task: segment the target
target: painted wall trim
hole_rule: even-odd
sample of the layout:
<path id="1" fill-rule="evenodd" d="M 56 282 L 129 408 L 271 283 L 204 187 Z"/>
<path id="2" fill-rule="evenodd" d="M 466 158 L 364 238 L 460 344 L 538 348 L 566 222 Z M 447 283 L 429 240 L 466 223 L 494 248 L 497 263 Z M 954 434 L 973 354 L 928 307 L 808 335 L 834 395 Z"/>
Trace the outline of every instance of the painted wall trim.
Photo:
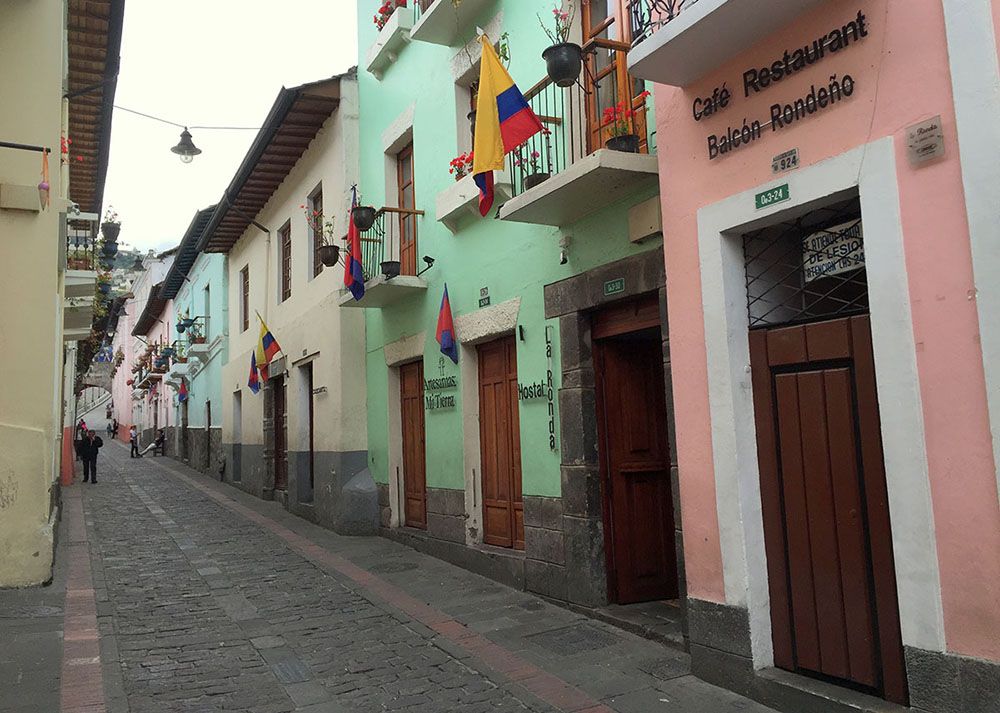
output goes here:
<path id="1" fill-rule="evenodd" d="M 1000 68 L 990 0 L 943 0 L 944 16 L 962 176 L 966 205 L 983 361 L 995 472 L 1000 498 L 1000 243 L 997 239 L 996 218 L 1000 211 L 1000 163 L 995 159 L 1000 151 L 1000 125 L 995 119 L 1000 116 Z"/>
<path id="2" fill-rule="evenodd" d="M 469 312 L 458 316 L 454 319 L 456 331 L 460 342 L 467 345 L 475 344 L 497 338 L 513 332 L 516 326 L 521 300 L 519 296 L 501 303 Z"/>
<path id="3" fill-rule="evenodd" d="M 944 651 L 943 612 L 923 419 L 903 239 L 893 138 L 885 138 L 803 169 L 781 180 L 789 183 L 791 200 L 764 210 L 755 210 L 754 195 L 768 186 L 758 186 L 698 210 L 698 232 L 714 466 L 726 602 L 748 609 L 754 665 L 759 668 L 772 665 L 773 658 L 750 369 L 743 255 L 740 234 L 806 213 L 818 206 L 859 194 L 867 233 L 881 237 L 866 247 L 873 338 L 903 642 L 907 645 L 935 651 Z"/>
<path id="4" fill-rule="evenodd" d="M 425 348 L 426 332 L 421 332 L 417 334 L 405 336 L 386 344 L 383 349 L 386 365 L 391 367 L 419 359 L 423 357 Z"/>

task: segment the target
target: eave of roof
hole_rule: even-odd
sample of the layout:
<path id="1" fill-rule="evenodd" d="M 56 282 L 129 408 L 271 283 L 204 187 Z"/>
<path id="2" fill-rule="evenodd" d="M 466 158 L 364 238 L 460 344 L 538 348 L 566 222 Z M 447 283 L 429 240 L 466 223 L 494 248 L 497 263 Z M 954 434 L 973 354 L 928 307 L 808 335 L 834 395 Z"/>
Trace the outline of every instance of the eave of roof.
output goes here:
<path id="1" fill-rule="evenodd" d="M 68 123 L 71 162 L 70 167 L 69 196 L 85 212 L 101 214 L 109 159 L 113 106 L 119 68 L 124 6 L 125 0 L 69 0 L 67 11 L 68 70 L 66 96 L 69 102 Z"/>
<path id="2" fill-rule="evenodd" d="M 212 216 L 198 246 L 199 251 L 225 253 L 231 249 L 303 155 L 324 124 L 339 106 L 341 78 L 352 76 L 354 69 L 346 74 L 280 91 L 264 123 Z"/>
<path id="3" fill-rule="evenodd" d="M 163 283 L 161 282 L 153 286 L 150 291 L 146 304 L 136 323 L 132 333 L 133 336 L 145 336 L 150 331 L 165 307 L 168 300 L 162 297 L 162 291 Z"/>
<path id="4" fill-rule="evenodd" d="M 180 290 L 191 268 L 200 252 L 198 248 L 203 233 L 217 206 L 213 205 L 205 209 L 197 211 L 177 249 L 176 256 L 163 282 L 162 295 L 163 299 L 174 299 Z"/>

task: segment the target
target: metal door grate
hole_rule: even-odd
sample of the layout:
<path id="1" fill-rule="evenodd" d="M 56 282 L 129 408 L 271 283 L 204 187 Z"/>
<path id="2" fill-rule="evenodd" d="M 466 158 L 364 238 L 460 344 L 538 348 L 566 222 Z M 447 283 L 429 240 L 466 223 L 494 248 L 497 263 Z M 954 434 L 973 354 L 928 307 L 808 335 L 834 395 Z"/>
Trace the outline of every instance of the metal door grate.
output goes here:
<path id="1" fill-rule="evenodd" d="M 864 241 L 859 200 L 855 199 L 818 209 L 798 218 L 745 234 L 743 238 L 749 322 L 751 328 L 797 323 L 868 312 L 868 297 L 864 253 Z"/>

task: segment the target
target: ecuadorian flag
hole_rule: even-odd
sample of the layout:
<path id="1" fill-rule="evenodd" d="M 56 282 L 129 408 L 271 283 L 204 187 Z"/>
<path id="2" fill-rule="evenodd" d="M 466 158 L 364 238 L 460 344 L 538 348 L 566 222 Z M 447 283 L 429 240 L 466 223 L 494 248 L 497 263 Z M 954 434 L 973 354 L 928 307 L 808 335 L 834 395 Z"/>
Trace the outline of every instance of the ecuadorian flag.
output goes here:
<path id="1" fill-rule="evenodd" d="M 269 364 L 277 353 L 282 350 L 268 328 L 265 322 L 258 316 L 261 323 L 259 339 L 255 352 L 255 356 L 256 366 L 259 371 L 262 380 L 265 382 L 269 379 Z"/>
<path id="2" fill-rule="evenodd" d="M 543 130 L 543 126 L 502 64 L 492 44 L 485 34 L 478 37 L 482 48 L 482 56 L 477 105 L 473 171 L 475 181 L 480 190 L 480 213 L 485 217 L 491 210 L 494 198 L 493 185 L 493 171 L 504 169 L 504 155 L 525 142 L 533 135 Z"/>

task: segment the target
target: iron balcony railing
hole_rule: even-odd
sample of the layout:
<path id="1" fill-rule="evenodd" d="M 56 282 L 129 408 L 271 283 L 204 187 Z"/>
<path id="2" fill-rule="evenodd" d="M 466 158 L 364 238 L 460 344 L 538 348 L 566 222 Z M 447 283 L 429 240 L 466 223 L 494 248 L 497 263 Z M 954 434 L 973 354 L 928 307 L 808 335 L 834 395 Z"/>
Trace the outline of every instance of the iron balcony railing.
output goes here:
<path id="1" fill-rule="evenodd" d="M 374 223 L 370 229 L 361 233 L 362 266 L 365 283 L 380 275 L 390 278 L 400 275 L 417 275 L 417 217 L 422 217 L 425 213 L 421 210 L 392 207 L 383 207 L 377 211 Z"/>
<path id="2" fill-rule="evenodd" d="M 626 63 L 629 44 L 603 39 L 594 39 L 584 47 L 584 70 L 578 82 L 569 88 L 559 87 L 547 76 L 524 93 L 525 98 L 546 129 L 509 154 L 508 162 L 513 195 L 518 195 L 568 168 L 581 159 L 604 147 L 647 153 L 655 153 L 655 127 L 647 113 L 647 103 L 642 81 L 628 76 Z"/>
<path id="3" fill-rule="evenodd" d="M 76 225 L 70 223 L 67 228 L 66 245 L 66 268 L 72 270 L 81 270 L 94 271 L 98 270 L 100 251 L 98 247 L 98 241 L 95 230 L 89 222 L 82 222 Z"/>
<path id="4" fill-rule="evenodd" d="M 628 0 L 628 10 L 633 46 L 639 43 L 670 22 L 686 9 L 696 4 L 698 0 Z"/>
<path id="5" fill-rule="evenodd" d="M 415 25 L 422 15 L 430 9 L 430 7 L 438 0 L 410 0 L 413 4 L 413 10 L 414 14 L 413 21 Z"/>

